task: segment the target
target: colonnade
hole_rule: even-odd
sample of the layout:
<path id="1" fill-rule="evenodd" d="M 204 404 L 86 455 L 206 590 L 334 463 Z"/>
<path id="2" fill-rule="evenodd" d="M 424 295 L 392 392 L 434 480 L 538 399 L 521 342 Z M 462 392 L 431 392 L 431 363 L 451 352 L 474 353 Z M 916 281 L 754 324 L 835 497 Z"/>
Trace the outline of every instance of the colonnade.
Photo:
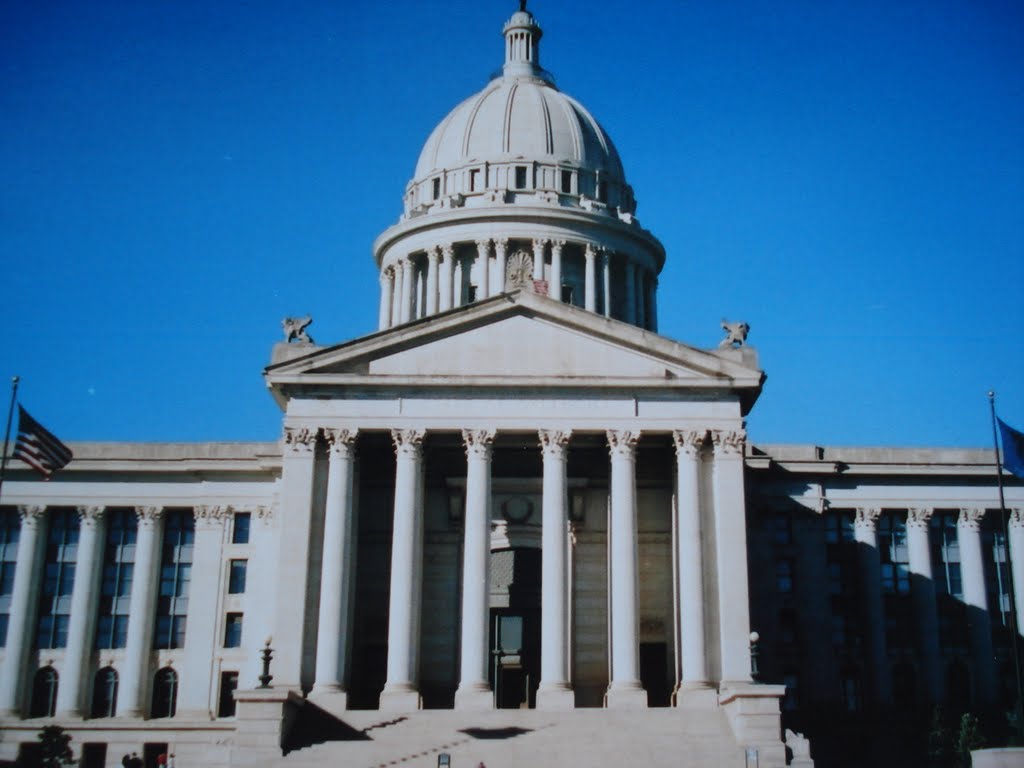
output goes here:
<path id="1" fill-rule="evenodd" d="M 968 646 L 974 672 L 976 695 L 981 702 L 992 703 L 997 699 L 997 672 L 994 662 L 993 645 L 980 526 L 986 510 L 978 508 L 964 508 L 957 511 L 956 527 L 963 602 L 971 615 L 968 619 Z M 911 602 L 918 638 L 924 689 L 930 701 L 941 701 L 945 697 L 935 579 L 942 576 L 934 573 L 930 522 L 935 512 L 933 508 L 918 507 L 906 510 L 908 568 L 911 575 Z M 866 658 L 870 672 L 871 694 L 876 703 L 884 705 L 892 700 L 892 684 L 886 637 L 886 626 L 877 523 L 883 512 L 879 507 L 855 509 L 854 538 L 859 544 L 861 602 L 864 610 Z M 1024 588 L 1024 520 L 1021 510 L 1015 509 L 1010 512 L 1008 552 L 1014 594 L 1021 595 Z M 1024 607 L 1018 598 L 1016 606 L 1017 627 L 1024 626 Z"/>
<path id="2" fill-rule="evenodd" d="M 745 535 L 743 493 L 743 432 L 712 431 L 715 486 L 714 514 L 703 515 L 699 476 L 702 450 L 709 434 L 706 430 L 674 431 L 678 469 L 677 507 L 673 524 L 678 532 L 678 605 L 682 664 L 678 676 L 681 691 L 712 685 L 707 640 L 718 642 L 714 655 L 720 668 L 717 681 L 749 682 L 749 627 L 745 556 Z M 424 430 L 394 428 L 390 433 L 396 456 L 386 678 L 380 701 L 381 710 L 406 711 L 420 707 L 418 684 L 423 556 Z M 646 707 L 647 698 L 639 677 L 639 572 L 635 457 L 640 431 L 608 430 L 606 434 L 610 457 L 610 513 L 608 579 L 610 594 L 610 675 L 606 706 L 626 708 Z M 461 618 L 456 709 L 480 709 L 494 706 L 488 678 L 489 581 L 490 575 L 491 470 L 494 429 L 463 429 L 461 433 L 467 459 L 461 587 Z M 355 538 L 352 480 L 356 459 L 354 429 L 324 429 L 330 451 L 323 563 L 321 575 L 314 690 L 345 693 L 353 628 L 351 596 L 356 573 L 350 547 Z M 564 709 L 574 707 L 570 657 L 567 458 L 572 431 L 539 429 L 537 435 L 543 458 L 541 525 L 542 533 L 541 677 L 537 694 L 538 708 Z M 731 577 L 718 573 L 716 594 L 710 596 L 705 592 L 704 569 L 710 560 L 703 551 L 701 529 L 704 519 L 714 519 L 718 563 L 729 551 Z M 286 436 L 286 443 L 307 446 L 314 429 L 296 430 L 306 442 Z M 313 454 L 297 447 L 292 458 L 313 464 Z M 284 492 L 306 500 L 309 491 L 295 487 Z M 716 611 L 705 614 L 704 602 L 717 599 Z M 705 615 L 717 615 L 717 627 L 705 626 Z M 295 665 L 283 675 L 299 676 Z M 295 655 L 285 664 L 302 665 Z M 312 477 L 302 469 L 303 485 Z"/>
<path id="3" fill-rule="evenodd" d="M 470 284 L 469 271 L 476 276 L 475 299 L 484 299 L 515 288 L 546 283 L 548 296 L 562 302 L 562 288 L 565 284 L 563 262 L 567 241 L 563 239 L 533 238 L 527 247 L 510 250 L 510 238 L 476 240 L 474 256 L 466 257 L 456 243 L 440 244 L 398 260 L 382 268 L 380 276 L 380 305 L 378 328 L 382 330 L 460 306 L 470 299 L 464 288 Z M 611 250 L 589 242 L 572 244 L 583 253 L 583 308 L 612 318 L 613 297 L 621 291 L 621 320 L 656 331 L 656 276 L 628 254 Z M 620 263 L 624 277 L 621 286 L 612 276 L 613 266 Z M 523 268 L 524 255 L 529 259 L 528 269 Z"/>
<path id="4" fill-rule="evenodd" d="M 211 660 L 217 643 L 219 585 L 225 525 L 235 510 L 226 506 L 199 505 L 191 509 L 195 522 L 192 568 L 187 629 L 184 647 L 175 653 L 184 672 L 178 698 L 178 711 L 208 717 L 210 713 Z M 159 506 L 134 506 L 137 525 L 125 647 L 99 651 L 102 658 L 116 657 L 115 668 L 118 674 L 117 716 L 146 718 L 149 713 L 149 691 L 154 629 L 159 594 L 164 508 Z M 92 662 L 100 602 L 106 533 L 106 506 L 78 505 L 79 530 L 66 643 L 62 651 L 55 716 L 77 718 L 87 716 L 91 682 L 96 671 Z M 30 674 L 47 536 L 47 507 L 39 505 L 19 506 L 20 522 L 18 550 L 3 663 L 0 673 L 0 717 L 17 717 L 23 713 L 25 693 Z M 266 508 L 259 508 L 261 519 L 266 517 Z"/>

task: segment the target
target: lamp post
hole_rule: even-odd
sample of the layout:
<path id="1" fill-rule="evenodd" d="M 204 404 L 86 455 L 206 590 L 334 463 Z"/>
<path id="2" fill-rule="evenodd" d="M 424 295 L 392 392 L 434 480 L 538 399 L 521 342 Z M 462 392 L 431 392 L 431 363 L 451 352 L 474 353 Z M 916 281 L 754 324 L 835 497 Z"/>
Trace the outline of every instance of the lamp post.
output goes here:
<path id="1" fill-rule="evenodd" d="M 270 687 L 270 681 L 274 678 L 270 673 L 270 665 L 273 653 L 271 646 L 271 637 L 268 637 L 265 642 L 265 646 L 261 653 L 263 668 L 263 672 L 259 677 L 261 685 L 259 687 L 265 689 Z"/>
<path id="2" fill-rule="evenodd" d="M 755 631 L 750 633 L 749 639 L 750 641 L 750 653 L 751 677 L 754 682 L 757 682 L 760 675 L 758 660 L 759 652 L 758 644 L 760 639 L 758 633 Z"/>

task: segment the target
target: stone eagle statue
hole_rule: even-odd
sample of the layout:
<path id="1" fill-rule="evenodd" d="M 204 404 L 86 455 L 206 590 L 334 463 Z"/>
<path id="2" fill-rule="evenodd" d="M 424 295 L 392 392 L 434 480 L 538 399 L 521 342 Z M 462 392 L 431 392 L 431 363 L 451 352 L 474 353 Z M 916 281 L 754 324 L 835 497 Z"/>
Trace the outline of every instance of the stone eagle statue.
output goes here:
<path id="1" fill-rule="evenodd" d="M 282 320 L 282 325 L 285 336 L 286 343 L 295 342 L 314 344 L 312 337 L 307 334 L 305 329 L 313 322 L 311 316 L 307 315 L 308 316 L 295 318 L 287 317 Z"/>
<path id="2" fill-rule="evenodd" d="M 732 348 L 744 346 L 750 329 L 750 326 L 745 322 L 730 322 L 724 319 L 721 321 L 721 327 L 726 333 L 726 337 L 719 343 L 719 348 Z"/>

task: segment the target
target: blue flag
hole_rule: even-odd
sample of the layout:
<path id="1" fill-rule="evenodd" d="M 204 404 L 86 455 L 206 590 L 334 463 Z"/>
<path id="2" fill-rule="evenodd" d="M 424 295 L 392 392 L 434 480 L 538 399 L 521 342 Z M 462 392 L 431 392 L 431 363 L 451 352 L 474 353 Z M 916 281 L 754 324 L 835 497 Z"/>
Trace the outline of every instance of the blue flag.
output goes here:
<path id="1" fill-rule="evenodd" d="M 1005 424 L 1002 420 L 997 418 L 1001 438 L 1003 455 L 1002 459 L 1004 468 L 1012 474 L 1020 478 L 1024 478 L 1024 433 L 1018 431 Z"/>

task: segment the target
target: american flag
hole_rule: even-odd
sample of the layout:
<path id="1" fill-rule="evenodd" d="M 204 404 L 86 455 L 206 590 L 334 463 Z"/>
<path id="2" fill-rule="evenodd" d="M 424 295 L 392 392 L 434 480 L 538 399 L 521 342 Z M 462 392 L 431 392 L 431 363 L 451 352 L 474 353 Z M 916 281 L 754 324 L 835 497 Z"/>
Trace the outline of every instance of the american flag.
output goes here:
<path id="1" fill-rule="evenodd" d="M 12 455 L 34 468 L 48 480 L 52 473 L 68 464 L 73 456 L 72 451 L 55 436 L 30 416 L 26 410 L 19 405 L 19 419 L 17 439 Z"/>

